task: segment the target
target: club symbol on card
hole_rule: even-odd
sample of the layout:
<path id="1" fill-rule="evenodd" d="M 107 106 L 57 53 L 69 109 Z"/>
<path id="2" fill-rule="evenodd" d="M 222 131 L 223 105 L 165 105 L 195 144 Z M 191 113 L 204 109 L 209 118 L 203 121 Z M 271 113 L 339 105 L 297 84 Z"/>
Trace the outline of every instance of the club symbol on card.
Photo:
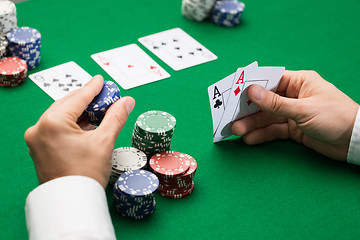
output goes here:
<path id="1" fill-rule="evenodd" d="M 66 85 L 62 83 L 59 83 L 58 86 L 60 87 L 64 87 Z"/>
<path id="2" fill-rule="evenodd" d="M 59 79 L 54 78 L 53 81 L 54 82 L 59 82 Z"/>
<path id="3" fill-rule="evenodd" d="M 78 87 L 82 87 L 82 84 L 80 83 L 75 85 Z"/>
<path id="4" fill-rule="evenodd" d="M 176 57 L 182 59 L 183 58 L 182 55 L 179 55 Z"/>
<path id="5" fill-rule="evenodd" d="M 190 55 L 194 55 L 196 53 L 192 52 L 189 52 Z"/>
<path id="6" fill-rule="evenodd" d="M 159 49 L 159 47 L 157 46 L 153 46 L 154 49 Z"/>
<path id="7" fill-rule="evenodd" d="M 196 48 L 197 51 L 203 51 L 203 49 L 201 48 Z"/>
<path id="8" fill-rule="evenodd" d="M 48 83 L 44 83 L 44 87 L 48 87 L 52 85 Z"/>
<path id="9" fill-rule="evenodd" d="M 218 99 L 217 99 L 215 103 L 214 108 L 218 108 L 219 110 L 220 106 L 224 103 Z"/>
<path id="10" fill-rule="evenodd" d="M 167 45 L 167 43 L 166 42 L 162 42 L 161 45 Z"/>
<path id="11" fill-rule="evenodd" d="M 69 74 L 66 74 L 65 77 L 67 78 L 71 78 L 73 76 Z"/>
<path id="12" fill-rule="evenodd" d="M 180 50 L 180 47 L 174 47 L 175 50 Z"/>
<path id="13" fill-rule="evenodd" d="M 63 91 L 65 91 L 69 92 L 69 88 L 64 88 Z"/>
<path id="14" fill-rule="evenodd" d="M 173 42 L 178 42 L 178 39 L 173 39 Z"/>
<path id="15" fill-rule="evenodd" d="M 71 82 L 74 83 L 78 81 L 77 79 L 71 79 Z"/>
<path id="16" fill-rule="evenodd" d="M 74 85 L 71 83 L 69 83 L 66 85 L 72 87 Z"/>

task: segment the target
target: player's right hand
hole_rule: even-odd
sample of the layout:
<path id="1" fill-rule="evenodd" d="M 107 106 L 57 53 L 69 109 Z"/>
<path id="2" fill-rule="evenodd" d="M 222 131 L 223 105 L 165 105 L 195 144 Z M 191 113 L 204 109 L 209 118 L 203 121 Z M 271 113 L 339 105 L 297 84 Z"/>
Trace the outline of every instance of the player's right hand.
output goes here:
<path id="1" fill-rule="evenodd" d="M 107 111 L 105 117 L 97 129 L 86 121 L 80 120 L 84 110 L 93 99 L 101 90 L 103 86 L 103 78 L 99 75 L 94 77 L 82 88 L 72 92 L 63 98 L 53 103 L 49 109 L 42 115 L 37 123 L 26 131 L 25 138 L 27 144 L 29 148 L 29 152 L 33 160 L 38 178 L 40 184 L 62 176 L 75 175 L 80 175 L 90 177 L 96 180 L 105 188 L 109 179 L 111 170 L 111 155 L 114 148 L 114 144 L 130 113 L 134 107 L 135 101 L 130 97 L 124 97 L 115 102 Z"/>
<path id="2" fill-rule="evenodd" d="M 251 101 L 255 103 L 262 111 L 234 122 L 232 129 L 233 133 L 238 136 L 243 135 L 244 142 L 251 145 L 279 139 L 292 139 L 324 155 L 337 160 L 346 160 L 351 136 L 355 120 L 359 107 L 360 106 L 330 83 L 324 80 L 320 75 L 313 71 L 286 71 L 280 81 L 276 94 L 260 86 L 254 85 L 250 86 L 248 90 L 248 95 Z"/>

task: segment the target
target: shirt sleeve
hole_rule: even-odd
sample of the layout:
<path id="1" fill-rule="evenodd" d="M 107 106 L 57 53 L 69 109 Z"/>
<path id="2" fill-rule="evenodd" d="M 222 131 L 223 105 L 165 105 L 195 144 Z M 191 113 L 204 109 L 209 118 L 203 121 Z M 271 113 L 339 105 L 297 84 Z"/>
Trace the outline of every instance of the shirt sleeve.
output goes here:
<path id="1" fill-rule="evenodd" d="M 358 110 L 352 133 L 352 134 L 348 151 L 347 162 L 354 164 L 360 165 L 360 110 Z"/>
<path id="2" fill-rule="evenodd" d="M 25 206 L 26 222 L 30 240 L 60 240 L 65 240 L 75 239 L 80 240 L 84 239 L 91 240 L 95 239 L 108 240 L 112 240 L 116 239 L 108 208 L 105 191 L 101 185 L 95 180 L 91 178 L 82 176 L 67 176 L 52 180 L 41 185 L 34 189 L 27 197 Z"/>

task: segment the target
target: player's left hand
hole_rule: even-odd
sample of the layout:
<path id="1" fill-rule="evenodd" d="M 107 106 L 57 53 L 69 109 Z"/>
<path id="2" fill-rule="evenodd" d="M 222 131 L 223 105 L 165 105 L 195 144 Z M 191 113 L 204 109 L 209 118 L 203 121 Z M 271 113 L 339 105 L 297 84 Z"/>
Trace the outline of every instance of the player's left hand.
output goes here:
<path id="1" fill-rule="evenodd" d="M 103 84 L 103 77 L 97 75 L 82 88 L 73 92 L 52 104 L 48 110 L 42 115 L 37 123 L 25 132 L 25 140 L 29 148 L 29 152 L 33 160 L 38 178 L 40 184 L 62 176 L 75 175 L 87 176 L 96 180 L 105 188 L 109 178 L 111 170 L 111 156 L 115 142 L 127 119 L 135 104 L 134 98 L 128 97 L 124 97 L 115 102 L 108 110 L 100 126 L 96 129 L 81 118 L 83 111 L 96 95 L 101 91 Z"/>

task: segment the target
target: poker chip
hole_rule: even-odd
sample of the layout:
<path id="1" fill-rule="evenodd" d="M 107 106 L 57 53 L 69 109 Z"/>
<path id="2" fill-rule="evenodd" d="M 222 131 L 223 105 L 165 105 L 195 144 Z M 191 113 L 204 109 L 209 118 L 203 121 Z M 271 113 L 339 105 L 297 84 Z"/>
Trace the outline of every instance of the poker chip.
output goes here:
<path id="1" fill-rule="evenodd" d="M 125 173 L 126 171 L 135 170 L 141 169 L 145 167 L 147 163 L 147 157 L 145 153 L 138 149 L 131 147 L 122 147 L 114 150 L 113 149 L 112 158 L 112 171 L 109 182 L 110 184 L 114 184 L 117 180 L 121 174 Z"/>
<path id="2" fill-rule="evenodd" d="M 22 27 L 13 29 L 6 34 L 6 37 L 8 41 L 8 50 L 10 55 L 18 57 L 24 59 L 26 62 L 29 70 L 36 68 L 40 63 L 41 53 L 41 35 L 39 31 L 33 28 L 27 27 Z"/>
<path id="3" fill-rule="evenodd" d="M 157 191 L 162 196 L 175 199 L 179 198 L 183 198 L 190 195 L 193 191 L 194 187 L 194 183 L 193 179 L 195 175 L 197 167 L 197 163 L 195 159 L 190 155 L 178 152 L 171 151 L 167 151 L 158 153 L 151 157 L 149 164 L 150 167 L 159 180 L 159 185 Z"/>
<path id="4" fill-rule="evenodd" d="M 27 74 L 27 65 L 25 61 L 19 58 L 15 57 L 5 57 L 1 59 L 0 60 L 0 86 L 9 88 L 12 87 L 16 87 L 22 84 L 26 80 Z"/>
<path id="5" fill-rule="evenodd" d="M 132 136 L 132 146 L 142 151 L 146 154 L 148 158 L 159 152 L 170 151 L 171 149 L 171 141 L 173 133 L 176 125 L 176 121 L 175 117 L 168 113 L 163 111 L 156 110 L 152 110 L 144 113 L 139 116 L 135 124 Z"/>
<path id="6" fill-rule="evenodd" d="M 214 8 L 211 15 L 211 21 L 216 24 L 221 26 L 232 27 L 238 25 L 240 22 L 241 15 L 245 8 L 245 4 L 236 0 L 227 0 L 225 1 L 217 1 L 214 6 Z"/>
<path id="7" fill-rule="evenodd" d="M 6 54 L 8 43 L 7 39 L 3 36 L 0 36 L 0 58 L 4 56 Z"/>
<path id="8" fill-rule="evenodd" d="M 123 216 L 135 219 L 142 219 L 150 215 L 154 212 L 156 207 L 156 203 L 154 193 L 157 189 L 159 185 L 159 181 L 156 175 L 148 171 L 144 170 L 130 170 L 120 175 L 117 181 L 115 182 L 113 192 L 114 199 L 113 204 L 115 208 L 116 212 Z"/>
<path id="9" fill-rule="evenodd" d="M 87 119 L 91 124 L 96 126 L 100 125 L 101 122 L 104 117 L 107 110 L 113 103 L 121 97 L 120 95 L 120 91 L 116 84 L 110 81 L 104 81 L 104 83 L 103 87 L 101 91 L 92 101 L 87 107 L 84 112 Z"/>
<path id="10" fill-rule="evenodd" d="M 182 15 L 187 18 L 194 21 L 203 21 L 207 19 L 210 15 L 213 7 L 216 1 L 217 0 L 182 0 Z"/>
<path id="11" fill-rule="evenodd" d="M 4 35 L 5 34 L 11 30 L 17 28 L 16 6 L 15 5 L 12 1 L 5 0 L 1 0 L 3 1 L 0 1 L 0 35 Z"/>

